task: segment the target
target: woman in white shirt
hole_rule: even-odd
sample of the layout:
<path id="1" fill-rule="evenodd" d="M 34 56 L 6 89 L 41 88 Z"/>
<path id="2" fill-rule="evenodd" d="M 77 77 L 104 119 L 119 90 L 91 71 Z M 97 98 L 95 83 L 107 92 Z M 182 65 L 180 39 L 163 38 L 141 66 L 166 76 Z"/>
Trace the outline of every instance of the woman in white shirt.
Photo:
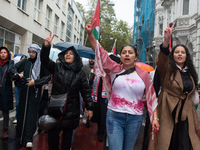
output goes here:
<path id="1" fill-rule="evenodd" d="M 157 101 L 154 89 L 150 80 L 150 77 L 147 72 L 137 66 L 135 66 L 135 62 L 137 58 L 137 52 L 136 48 L 131 45 L 127 45 L 123 46 L 120 53 L 121 54 L 121 58 L 122 65 L 118 64 L 110 59 L 107 53 L 96 40 L 92 33 L 92 27 L 95 21 L 91 23 L 86 25 L 86 28 L 92 47 L 96 54 L 95 59 L 95 73 L 100 74 L 105 78 L 104 74 L 106 71 L 106 78 L 103 79 L 105 83 L 109 100 L 107 113 L 106 124 L 107 133 L 109 146 L 109 150 L 129 150 L 133 149 L 138 135 L 142 124 L 143 106 L 142 98 L 145 93 L 146 96 L 148 109 L 150 118 L 152 125 L 152 129 L 159 130 L 159 126 L 156 109 L 157 105 Z"/>

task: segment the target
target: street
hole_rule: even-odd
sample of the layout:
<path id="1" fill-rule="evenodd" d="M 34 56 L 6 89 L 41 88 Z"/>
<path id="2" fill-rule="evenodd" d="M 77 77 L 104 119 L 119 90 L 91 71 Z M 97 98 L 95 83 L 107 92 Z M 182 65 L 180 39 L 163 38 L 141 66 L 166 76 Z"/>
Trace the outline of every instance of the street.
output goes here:
<path id="1" fill-rule="evenodd" d="M 76 129 L 74 139 L 73 146 L 73 150 L 103 150 L 103 142 L 99 142 L 98 139 L 97 128 L 97 124 L 93 123 L 90 124 L 92 125 L 88 128 L 85 127 L 85 124 L 82 124 L 81 120 L 78 128 Z M 11 111 L 10 112 L 10 122 L 9 133 L 9 137 L 7 141 L 0 140 L 0 150 L 24 150 L 27 148 L 20 148 L 16 146 L 15 137 L 15 125 L 12 123 L 14 119 L 15 113 L 15 111 L 13 110 Z M 33 146 L 32 150 L 47 150 L 48 148 L 48 144 L 47 140 L 48 134 L 43 132 L 38 135 L 37 133 L 35 134 L 33 142 Z M 136 142 L 136 144 L 134 150 L 141 150 L 142 148 L 143 139 L 144 129 L 144 122 L 143 124 L 140 133 Z M 2 111 L 1 113 L 0 111 L 0 126 L 2 127 L 3 125 Z M 197 111 L 199 123 L 200 123 L 200 106 Z M 2 135 L 2 129 L 0 131 L 0 138 Z M 62 138 L 59 139 L 62 140 Z"/>

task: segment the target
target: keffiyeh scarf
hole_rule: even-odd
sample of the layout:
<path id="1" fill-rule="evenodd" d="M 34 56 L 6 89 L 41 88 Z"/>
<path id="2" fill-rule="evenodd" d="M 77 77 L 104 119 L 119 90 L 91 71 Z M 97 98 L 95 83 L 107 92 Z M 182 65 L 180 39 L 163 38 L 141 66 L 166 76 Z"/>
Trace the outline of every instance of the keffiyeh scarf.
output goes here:
<path id="1" fill-rule="evenodd" d="M 105 87 L 107 93 L 108 101 L 110 98 L 112 90 L 111 81 L 109 74 L 105 72 L 108 70 L 115 73 L 120 72 L 123 68 L 123 64 L 121 65 L 113 61 L 108 55 L 107 50 L 106 52 L 97 41 L 97 44 L 95 50 L 95 74 L 100 77 L 102 77 Z M 150 77 L 146 71 L 135 65 L 136 71 L 143 81 L 145 85 L 145 96 L 146 96 L 148 112 L 150 117 L 151 123 L 153 120 L 153 112 L 156 108 L 158 104 L 154 88 L 151 81 L 150 82 Z"/>

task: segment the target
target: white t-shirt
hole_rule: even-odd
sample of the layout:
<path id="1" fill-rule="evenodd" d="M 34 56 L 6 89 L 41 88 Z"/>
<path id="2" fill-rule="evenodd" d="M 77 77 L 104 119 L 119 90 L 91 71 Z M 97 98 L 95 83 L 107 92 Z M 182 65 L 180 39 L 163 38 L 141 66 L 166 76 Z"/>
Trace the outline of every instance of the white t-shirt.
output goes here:
<path id="1" fill-rule="evenodd" d="M 110 109 L 116 112 L 126 113 L 134 115 L 142 115 L 143 113 L 143 104 L 142 100 L 145 88 L 145 85 L 143 81 L 137 73 L 136 70 L 135 72 L 128 75 L 122 75 L 118 76 L 115 80 L 112 88 L 112 92 L 111 97 L 108 104 L 108 109 Z M 121 72 L 117 73 L 110 72 L 111 79 L 111 83 L 112 83 L 116 75 L 121 73 L 125 71 L 124 68 Z"/>

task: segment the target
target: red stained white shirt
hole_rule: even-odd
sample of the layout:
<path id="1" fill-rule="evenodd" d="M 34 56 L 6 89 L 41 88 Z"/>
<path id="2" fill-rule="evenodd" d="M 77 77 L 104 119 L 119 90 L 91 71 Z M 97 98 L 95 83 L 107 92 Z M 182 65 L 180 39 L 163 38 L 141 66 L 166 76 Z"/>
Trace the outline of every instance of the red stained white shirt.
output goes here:
<path id="1" fill-rule="evenodd" d="M 143 104 L 142 100 L 145 88 L 145 85 L 143 81 L 137 73 L 136 70 L 135 72 L 130 74 L 118 76 L 115 80 L 112 88 L 112 92 L 111 97 L 108 104 L 108 109 L 110 109 L 116 112 L 126 113 L 134 115 L 142 115 L 143 113 Z M 121 73 L 125 71 L 124 68 L 121 72 L 117 73 L 110 72 L 111 82 L 112 83 L 116 75 Z"/>

